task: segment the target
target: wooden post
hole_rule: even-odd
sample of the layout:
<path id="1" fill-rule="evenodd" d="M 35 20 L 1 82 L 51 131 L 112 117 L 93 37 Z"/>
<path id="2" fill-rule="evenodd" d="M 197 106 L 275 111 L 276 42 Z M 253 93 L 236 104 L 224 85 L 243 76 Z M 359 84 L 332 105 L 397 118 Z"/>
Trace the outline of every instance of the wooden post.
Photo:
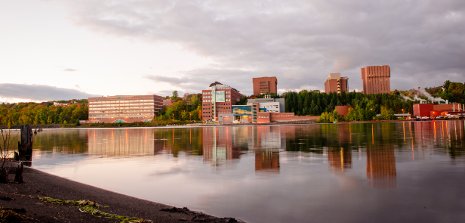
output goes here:
<path id="1" fill-rule="evenodd" d="M 32 157 L 32 127 L 29 125 L 24 125 L 20 127 L 21 133 L 21 140 L 18 144 L 19 158 L 22 161 L 31 161 Z"/>

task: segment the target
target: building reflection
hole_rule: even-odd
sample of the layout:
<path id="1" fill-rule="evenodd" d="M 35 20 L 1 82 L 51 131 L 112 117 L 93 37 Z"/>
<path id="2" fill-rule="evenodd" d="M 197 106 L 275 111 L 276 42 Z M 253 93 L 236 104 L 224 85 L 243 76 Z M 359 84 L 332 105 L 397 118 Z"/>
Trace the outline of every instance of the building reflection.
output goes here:
<path id="1" fill-rule="evenodd" d="M 240 155 L 240 147 L 233 147 L 233 136 L 231 127 L 214 127 L 210 128 L 202 128 L 203 146 L 203 155 L 204 161 L 210 162 L 211 164 L 216 166 L 219 165 L 224 164 L 226 160 L 238 159 Z"/>
<path id="2" fill-rule="evenodd" d="M 113 156 L 122 156 L 141 155 L 145 155 L 154 154 L 154 142 L 150 131 L 146 129 L 110 129 L 102 131 L 101 129 L 87 129 L 88 141 L 88 153 L 92 155 Z"/>
<path id="3" fill-rule="evenodd" d="M 274 172 L 278 173 L 280 168 L 279 153 L 279 151 L 267 150 L 256 150 L 255 153 L 255 171 L 263 171 Z"/>
<path id="4" fill-rule="evenodd" d="M 396 161 L 393 146 L 391 145 L 368 145 L 366 152 L 367 157 L 366 172 L 367 177 L 369 182 L 371 186 L 378 188 L 387 188 L 396 187 Z"/>
<path id="5" fill-rule="evenodd" d="M 342 147 L 338 148 L 328 148 L 328 161 L 331 168 L 333 170 L 337 172 L 344 172 L 346 169 L 351 168 L 352 164 L 352 151 L 349 149 Z"/>
<path id="6" fill-rule="evenodd" d="M 449 153 L 449 156 L 453 159 L 460 157 L 465 156 L 465 149 L 464 120 L 434 120 L 431 121 L 408 123 L 406 128 L 404 128 L 404 135 L 411 139 L 412 160 L 415 158 L 415 149 L 424 149 L 429 148 L 433 145 L 439 148 L 444 148 L 444 150 L 435 150 L 439 152 L 443 151 Z"/>
<path id="7" fill-rule="evenodd" d="M 350 148 L 351 136 L 352 136 L 351 131 L 351 124 L 342 124 L 336 126 L 335 136 L 334 138 L 338 141 L 331 143 L 334 145 L 339 145 L 337 146 L 330 146 L 327 150 L 327 154 L 328 162 L 332 170 L 338 173 L 343 173 L 347 169 L 352 168 L 352 152 Z"/>
<path id="8" fill-rule="evenodd" d="M 203 155 L 203 150 L 202 146 L 203 142 L 203 138 L 201 129 L 195 128 L 172 128 L 170 129 L 154 129 L 153 133 L 155 148 L 154 147 L 155 154 L 163 153 L 172 154 L 175 158 L 181 153 L 185 153 L 191 155 Z"/>
<path id="9" fill-rule="evenodd" d="M 231 127 L 222 127 L 202 128 L 203 154 L 204 161 L 208 162 L 215 166 L 226 164 L 228 160 L 240 159 L 241 154 L 251 150 L 255 151 L 255 167 L 256 171 L 269 170 L 273 172 L 279 172 L 279 151 L 283 146 L 279 127 L 265 126 L 251 126 Z"/>

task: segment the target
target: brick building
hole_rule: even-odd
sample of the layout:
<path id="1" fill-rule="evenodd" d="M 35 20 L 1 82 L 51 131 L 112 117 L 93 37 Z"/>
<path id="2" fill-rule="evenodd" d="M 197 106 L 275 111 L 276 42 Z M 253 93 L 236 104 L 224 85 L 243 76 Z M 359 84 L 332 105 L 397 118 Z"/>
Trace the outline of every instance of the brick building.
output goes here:
<path id="1" fill-rule="evenodd" d="M 232 105 L 233 105 L 240 101 L 241 95 L 239 91 L 227 85 L 224 85 L 218 82 L 214 82 L 208 87 L 211 89 L 202 90 L 202 121 L 217 121 L 219 114 L 232 114 Z"/>
<path id="2" fill-rule="evenodd" d="M 88 98 L 89 108 L 89 123 L 122 123 L 145 122 L 151 121 L 155 116 L 163 107 L 163 97 L 156 95 L 127 95 L 123 96 L 95 97 Z"/>
<path id="3" fill-rule="evenodd" d="M 460 114 L 464 113 L 465 107 L 465 105 L 457 103 L 452 103 L 450 104 L 414 104 L 413 107 L 413 115 L 416 117 L 429 117 L 434 118 L 437 116 L 445 116 L 448 114 Z"/>
<path id="4" fill-rule="evenodd" d="M 341 74 L 339 73 L 330 73 L 328 76 L 328 77 L 325 82 L 325 93 L 337 93 L 348 92 L 348 78 L 346 77 L 341 77 Z"/>
<path id="5" fill-rule="evenodd" d="M 277 78 L 273 76 L 274 77 L 261 77 L 253 78 L 253 93 L 254 95 L 271 94 L 277 94 Z"/>
<path id="6" fill-rule="evenodd" d="M 375 94 L 390 93 L 390 65 L 383 65 L 381 66 L 369 66 L 361 68 L 361 76 L 363 83 L 363 93 L 368 94 Z"/>

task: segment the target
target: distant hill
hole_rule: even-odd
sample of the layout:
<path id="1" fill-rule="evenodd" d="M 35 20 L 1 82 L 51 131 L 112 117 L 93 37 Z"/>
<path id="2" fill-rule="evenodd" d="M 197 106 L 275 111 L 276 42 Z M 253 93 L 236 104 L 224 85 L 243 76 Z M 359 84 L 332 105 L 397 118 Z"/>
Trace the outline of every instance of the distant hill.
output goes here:
<path id="1" fill-rule="evenodd" d="M 452 82 L 448 80 L 447 79 L 442 86 L 438 86 L 434 87 L 426 88 L 425 89 L 428 93 L 435 97 L 440 97 L 451 102 L 460 103 L 465 104 L 465 83 L 456 82 Z"/>

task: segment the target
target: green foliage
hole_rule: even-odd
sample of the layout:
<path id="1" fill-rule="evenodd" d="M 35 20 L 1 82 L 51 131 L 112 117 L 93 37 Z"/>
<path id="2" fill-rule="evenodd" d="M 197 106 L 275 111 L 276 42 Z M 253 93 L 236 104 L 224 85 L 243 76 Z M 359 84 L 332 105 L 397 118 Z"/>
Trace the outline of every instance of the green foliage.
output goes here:
<path id="1" fill-rule="evenodd" d="M 345 119 L 349 121 L 373 120 L 374 117 L 381 112 L 381 108 L 384 107 L 388 110 L 386 112 L 390 114 L 406 112 L 412 113 L 412 108 L 413 102 L 404 100 L 397 91 L 391 94 L 378 94 L 368 95 L 354 92 L 338 94 L 334 93 L 328 94 L 317 91 L 310 91 L 304 90 L 299 92 L 288 92 L 284 93 L 286 112 L 293 112 L 297 115 L 320 115 L 325 112 L 328 113 L 323 116 L 323 120 L 326 120 L 328 114 L 332 114 L 336 106 L 341 105 L 348 105 L 352 107 L 348 115 Z M 392 117 L 389 115 L 385 114 L 388 119 Z"/>
<path id="2" fill-rule="evenodd" d="M 393 120 L 397 117 L 394 116 L 394 112 L 390 109 L 385 106 L 381 106 L 381 111 L 379 116 L 376 116 L 376 119 L 381 120 Z"/>
<path id="3" fill-rule="evenodd" d="M 320 116 L 319 122 L 322 123 L 333 123 L 338 121 L 342 121 L 345 119 L 336 112 L 334 111 L 332 112 L 323 112 Z"/>
<path id="4" fill-rule="evenodd" d="M 172 92 L 171 100 L 172 99 L 174 100 L 178 98 L 178 90 L 177 92 L 176 90 Z"/>
<path id="5" fill-rule="evenodd" d="M 80 120 L 84 120 L 88 119 L 88 107 L 87 100 L 78 100 L 63 106 L 56 106 L 49 102 L 39 103 L 26 103 L 0 104 L 0 126 L 17 126 L 26 124 L 39 125 L 67 124 L 78 125 Z"/>
<path id="6" fill-rule="evenodd" d="M 79 211 L 90 214 L 97 217 L 101 217 L 109 219 L 117 220 L 121 223 L 135 223 L 152 222 L 152 221 L 140 218 L 120 215 L 109 213 L 99 209 L 103 207 L 109 207 L 107 206 L 101 205 L 93 201 L 87 200 L 66 200 L 49 197 L 44 197 L 40 196 L 38 197 L 42 202 L 62 205 L 66 205 L 75 206 L 79 207 Z"/>
<path id="7" fill-rule="evenodd" d="M 248 98 L 246 96 L 242 96 L 238 102 L 237 101 L 236 105 L 246 105 L 247 103 Z"/>
<path id="8" fill-rule="evenodd" d="M 439 96 L 444 99 L 449 100 L 449 102 L 464 103 L 465 103 L 465 83 L 453 82 L 449 82 L 451 81 L 447 80 L 442 87 L 440 92 L 437 92 L 435 96 Z"/>
<path id="9" fill-rule="evenodd" d="M 452 82 L 448 80 L 446 80 L 442 86 L 428 88 L 424 89 L 433 96 L 436 97 L 440 97 L 450 102 L 461 103 L 465 103 L 465 83 L 456 82 Z"/>
<path id="10" fill-rule="evenodd" d="M 164 108 L 157 116 L 153 121 L 154 124 L 158 125 L 161 123 L 184 122 L 188 122 L 199 121 L 201 120 L 201 94 L 193 94 L 188 96 L 182 100 L 180 99 L 175 101 L 170 105 Z"/>

